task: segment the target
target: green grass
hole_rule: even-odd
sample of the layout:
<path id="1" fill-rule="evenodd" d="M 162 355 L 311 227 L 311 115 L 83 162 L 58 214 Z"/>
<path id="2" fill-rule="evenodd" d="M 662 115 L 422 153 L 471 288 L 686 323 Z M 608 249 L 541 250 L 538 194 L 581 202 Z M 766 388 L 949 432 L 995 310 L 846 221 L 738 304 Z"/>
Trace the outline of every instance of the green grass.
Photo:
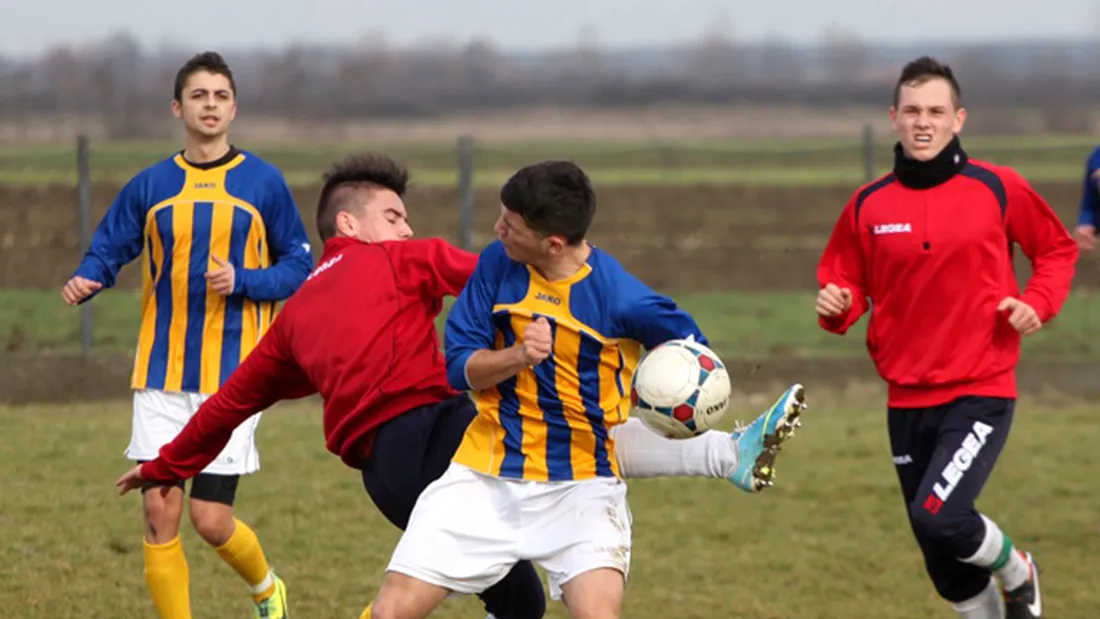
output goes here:
<path id="1" fill-rule="evenodd" d="M 861 183 L 865 176 L 863 146 L 856 140 L 792 140 L 765 142 L 754 141 L 676 142 L 585 142 L 477 143 L 475 182 L 481 186 L 497 186 L 519 166 L 542 158 L 569 157 L 584 165 L 600 185 L 651 183 L 656 184 L 731 184 L 810 185 Z M 396 156 L 411 167 L 418 183 L 428 186 L 454 186 L 457 182 L 457 150 L 454 143 L 348 144 L 305 143 L 301 144 L 255 144 L 251 149 L 280 167 L 292 185 L 315 184 L 323 170 L 333 161 L 352 151 L 379 150 Z M 1096 144 L 1091 136 L 968 137 L 964 144 L 972 156 L 1015 167 L 1032 181 L 1078 180 L 1085 158 Z M 24 186 L 38 186 L 53 183 L 73 184 L 77 181 L 74 148 L 66 146 L 0 150 L 0 183 Z M 177 144 L 168 142 L 125 142 L 92 145 L 92 172 L 95 181 L 121 183 L 146 166 L 179 149 Z M 879 136 L 875 156 L 876 173 L 889 169 L 892 159 L 892 136 Z"/>
<path id="2" fill-rule="evenodd" d="M 676 295 L 677 301 L 694 315 L 720 354 L 743 359 L 774 357 L 826 358 L 865 355 L 866 316 L 843 338 L 819 329 L 813 312 L 814 292 L 736 292 L 732 293 L 703 293 Z M 20 290 L 0 290 L 0 351 L 49 350 L 75 350 L 80 344 L 80 311 L 64 305 L 56 291 Z M 1062 359 L 1100 360 L 1100 344 L 1093 335 L 1100 324 L 1100 298 L 1086 292 L 1074 292 L 1057 318 L 1038 333 L 1025 339 L 1025 349 L 1032 360 L 1046 357 Z M 105 349 L 130 350 L 136 341 L 136 325 L 140 324 L 140 292 L 113 289 L 92 300 L 94 346 Z"/>
<path id="3" fill-rule="evenodd" d="M 630 500 L 634 518 L 633 560 L 623 617 L 640 619 L 740 617 L 820 619 L 866 615 L 884 619 L 918 619 L 953 616 L 949 606 L 934 594 L 904 518 L 887 444 L 879 395 L 838 401 L 808 384 L 812 407 L 802 429 L 780 456 L 777 486 L 758 496 L 744 495 L 725 481 L 693 479 L 631 481 Z M 10 619 L 91 619 L 153 616 L 142 576 L 140 501 L 136 495 L 114 496 L 112 481 L 129 467 L 120 454 L 129 437 L 129 402 L 0 409 L 0 477 L 3 481 L 0 550 L 0 607 Z M 237 514 L 256 529 L 275 568 L 288 582 L 293 617 L 354 617 L 373 596 L 398 535 L 366 498 L 357 475 L 324 450 L 318 404 L 309 402 L 280 405 L 266 414 L 258 436 L 264 469 L 241 484 Z M 1034 552 L 1045 567 L 1044 604 L 1050 617 L 1091 617 L 1100 601 L 1095 575 L 1100 571 L 1099 496 L 1095 491 L 1094 473 L 1100 465 L 1100 451 L 1086 447 L 1100 442 L 1094 407 L 1023 402 L 1008 446 L 979 504 L 1020 546 Z M 183 538 L 190 569 L 195 617 L 247 617 L 251 607 L 242 581 L 185 525 Z M 435 617 L 483 617 L 475 598 L 449 600 Z M 550 619 L 567 617 L 560 604 L 551 604 Z M 738 410 L 757 410 L 760 404 L 737 401 Z"/>

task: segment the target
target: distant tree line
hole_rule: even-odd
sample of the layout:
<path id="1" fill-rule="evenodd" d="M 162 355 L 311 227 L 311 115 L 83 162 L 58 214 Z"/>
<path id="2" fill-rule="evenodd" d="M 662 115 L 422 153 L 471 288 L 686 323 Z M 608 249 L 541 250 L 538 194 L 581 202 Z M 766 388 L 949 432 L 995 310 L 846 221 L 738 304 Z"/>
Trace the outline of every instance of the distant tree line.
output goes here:
<path id="1" fill-rule="evenodd" d="M 816 106 L 885 105 L 898 69 L 912 50 L 869 45 L 843 30 L 829 29 L 816 47 L 795 46 L 779 41 L 750 44 L 739 43 L 720 31 L 708 33 L 693 43 L 673 49 L 608 51 L 583 36 L 575 47 L 542 53 L 509 53 L 488 41 L 476 40 L 464 44 L 395 49 L 367 42 L 347 47 L 290 46 L 276 51 L 222 50 L 237 73 L 240 97 L 247 102 L 250 114 L 328 120 L 429 117 L 462 111 L 554 104 L 621 107 L 661 103 L 805 103 Z M 163 135 L 163 108 L 170 96 L 174 71 L 194 50 L 145 50 L 124 32 L 97 43 L 77 46 L 59 45 L 29 62 L 0 58 L 0 118 L 17 123 L 22 119 L 60 116 L 98 119 L 112 138 L 136 139 Z M 1041 109 L 1050 130 L 1073 131 L 1088 129 L 1093 103 L 1100 100 L 1100 48 L 1077 43 L 1038 45 L 974 45 L 940 49 L 962 77 L 966 101 L 992 107 Z"/>

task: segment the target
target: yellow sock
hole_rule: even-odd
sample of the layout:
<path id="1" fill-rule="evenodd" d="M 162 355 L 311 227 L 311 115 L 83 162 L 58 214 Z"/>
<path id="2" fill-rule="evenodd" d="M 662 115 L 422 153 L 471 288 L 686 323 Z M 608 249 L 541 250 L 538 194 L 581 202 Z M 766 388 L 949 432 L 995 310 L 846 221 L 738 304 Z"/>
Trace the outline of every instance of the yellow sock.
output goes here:
<path id="1" fill-rule="evenodd" d="M 360 615 L 359 619 L 371 619 L 371 606 L 373 605 L 368 605 L 361 615 Z"/>
<path id="2" fill-rule="evenodd" d="M 189 596 L 189 571 L 179 535 L 166 544 L 154 545 L 143 539 L 144 575 L 156 610 L 161 619 L 192 619 Z"/>
<path id="3" fill-rule="evenodd" d="M 244 579 L 249 586 L 255 602 L 258 603 L 274 595 L 275 587 L 274 578 L 257 536 L 254 531 L 241 521 L 234 519 L 235 531 L 225 544 L 216 548 L 216 553 Z"/>

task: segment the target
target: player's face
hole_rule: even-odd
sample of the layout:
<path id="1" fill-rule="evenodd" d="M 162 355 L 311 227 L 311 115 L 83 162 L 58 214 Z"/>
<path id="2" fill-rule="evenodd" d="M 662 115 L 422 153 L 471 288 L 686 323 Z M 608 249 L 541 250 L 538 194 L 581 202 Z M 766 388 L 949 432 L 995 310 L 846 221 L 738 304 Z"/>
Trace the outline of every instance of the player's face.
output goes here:
<path id="1" fill-rule="evenodd" d="M 360 201 L 358 213 L 343 211 L 338 216 L 338 227 L 342 233 L 366 242 L 403 241 L 413 237 L 413 231 L 409 225 L 404 201 L 395 192 L 388 190 L 370 190 L 368 191 L 358 191 L 356 197 Z"/>
<path id="2" fill-rule="evenodd" d="M 172 102 L 173 115 L 182 120 L 188 133 L 210 139 L 220 137 L 227 133 L 231 122 L 235 118 L 237 107 L 236 102 L 229 79 L 225 76 L 198 70 L 188 78 L 181 93 L 181 100 Z"/>
<path id="3" fill-rule="evenodd" d="M 500 216 L 494 226 L 494 230 L 503 244 L 506 254 L 512 259 L 526 264 L 538 264 L 562 250 L 565 246 L 564 240 L 560 237 L 553 235 L 544 235 L 533 230 L 519 214 L 509 210 L 502 205 Z"/>
<path id="4" fill-rule="evenodd" d="M 949 82 L 941 78 L 935 78 L 918 85 L 904 85 L 899 89 L 898 105 L 890 110 L 892 125 L 907 156 L 918 161 L 928 161 L 937 156 L 962 129 L 966 116 L 965 109 L 956 106 Z"/>

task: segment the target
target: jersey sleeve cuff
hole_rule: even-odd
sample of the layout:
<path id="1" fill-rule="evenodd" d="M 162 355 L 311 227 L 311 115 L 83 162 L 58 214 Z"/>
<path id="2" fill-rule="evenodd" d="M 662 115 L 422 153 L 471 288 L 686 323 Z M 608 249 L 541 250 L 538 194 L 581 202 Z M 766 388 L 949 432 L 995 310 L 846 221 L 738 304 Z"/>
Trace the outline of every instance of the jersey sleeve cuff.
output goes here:
<path id="1" fill-rule="evenodd" d="M 448 379 L 452 387 L 460 391 L 468 391 L 472 390 L 468 376 L 467 369 L 470 358 L 474 351 L 464 351 L 454 358 L 448 367 Z"/>

